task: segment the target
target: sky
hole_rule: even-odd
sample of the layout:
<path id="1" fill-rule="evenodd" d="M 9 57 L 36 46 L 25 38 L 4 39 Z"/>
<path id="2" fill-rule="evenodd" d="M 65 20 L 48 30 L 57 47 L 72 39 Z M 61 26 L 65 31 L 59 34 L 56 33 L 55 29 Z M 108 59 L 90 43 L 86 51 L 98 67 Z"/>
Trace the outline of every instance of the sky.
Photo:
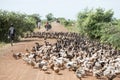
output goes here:
<path id="1" fill-rule="evenodd" d="M 45 17 L 48 13 L 52 13 L 54 17 L 63 17 L 67 19 L 77 19 L 77 14 L 81 11 L 82 11 L 86 8 L 90 9 L 94 8 L 93 9 L 99 8 L 99 7 L 104 9 L 107 10 L 112 9 L 114 12 L 114 16 L 115 18 L 119 18 L 120 20 L 120 0 L 0 0 L 0 9 L 5 10 L 19 12 L 21 13 L 32 14 L 36 13 L 40 15 L 42 19 L 45 19 Z"/>

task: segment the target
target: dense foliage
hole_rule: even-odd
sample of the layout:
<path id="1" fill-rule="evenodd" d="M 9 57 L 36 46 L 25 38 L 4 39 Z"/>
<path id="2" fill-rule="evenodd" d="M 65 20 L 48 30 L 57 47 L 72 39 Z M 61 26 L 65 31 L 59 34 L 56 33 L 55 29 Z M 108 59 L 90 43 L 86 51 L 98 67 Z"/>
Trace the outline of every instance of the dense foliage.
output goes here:
<path id="1" fill-rule="evenodd" d="M 30 15 L 18 13 L 6 11 L 0 10 L 0 41 L 8 41 L 7 37 L 8 35 L 8 31 L 11 23 L 12 24 L 13 24 L 16 30 L 16 40 L 26 32 L 29 31 L 33 31 L 34 28 L 36 24 L 37 20 L 36 18 L 37 16 L 35 18 L 35 15 Z"/>
<path id="2" fill-rule="evenodd" d="M 59 18 L 53 17 L 55 16 L 51 13 L 49 13 L 45 16 L 48 22 L 58 21 L 59 22 L 65 26 L 67 27 L 68 26 L 72 26 L 73 25 L 75 21 L 68 19 L 68 20 L 62 17 L 57 17 Z"/>
<path id="3" fill-rule="evenodd" d="M 65 27 L 74 25 L 75 23 L 75 21 L 73 20 L 68 19 L 68 20 L 64 18 L 60 17 L 58 18 L 57 18 L 60 22 L 60 23 L 64 25 Z"/>
<path id="4" fill-rule="evenodd" d="M 52 13 L 48 13 L 46 16 L 47 21 L 51 22 L 52 21 L 55 19 L 54 15 Z"/>
<path id="5" fill-rule="evenodd" d="M 113 16 L 114 12 L 111 10 L 106 11 L 100 8 L 99 8 L 95 10 L 91 9 L 92 10 L 85 9 L 82 13 L 81 11 L 78 15 L 77 23 L 77 27 L 78 27 L 81 34 L 86 35 L 92 39 L 96 39 L 101 41 L 100 42 L 111 44 L 115 47 L 120 47 L 120 42 L 119 44 L 120 38 L 120 20 L 114 19 Z"/>

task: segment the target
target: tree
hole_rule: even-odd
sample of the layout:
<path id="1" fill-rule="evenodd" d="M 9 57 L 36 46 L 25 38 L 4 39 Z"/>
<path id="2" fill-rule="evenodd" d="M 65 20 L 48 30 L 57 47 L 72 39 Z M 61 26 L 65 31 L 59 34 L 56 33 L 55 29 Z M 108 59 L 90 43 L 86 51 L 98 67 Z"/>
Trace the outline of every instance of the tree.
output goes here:
<path id="1" fill-rule="evenodd" d="M 79 13 L 78 16 L 77 23 L 80 30 L 80 34 L 81 33 L 88 36 L 93 39 L 100 39 L 101 35 L 101 30 L 103 22 L 104 23 L 111 22 L 112 21 L 113 11 L 111 10 L 106 11 L 100 8 L 99 8 L 95 10 L 91 9 L 92 10 L 86 10 L 84 11 Z"/>
<path id="2" fill-rule="evenodd" d="M 52 13 L 48 13 L 46 16 L 48 22 L 49 21 L 54 20 L 54 17 Z"/>
<path id="3" fill-rule="evenodd" d="M 28 15 L 31 17 L 35 19 L 36 23 L 37 24 L 40 20 L 41 22 L 41 16 L 38 14 L 31 14 L 33 15 Z"/>
<path id="4" fill-rule="evenodd" d="M 20 36 L 22 36 L 25 32 L 29 31 L 33 31 L 36 23 L 36 19 L 31 16 L 27 15 L 28 14 L 23 14 L 19 13 L 6 11 L 2 10 L 0 10 L 0 37 L 3 37 L 1 38 L 0 39 L 0 41 L 4 41 L 4 42 L 9 40 L 7 38 L 8 34 L 8 30 L 10 26 L 11 22 L 13 24 L 16 30 L 16 40 L 18 40 Z"/>
<path id="5" fill-rule="evenodd" d="M 99 40 L 100 42 L 110 44 L 115 47 L 120 49 L 120 35 L 119 37 L 120 33 L 120 20 L 118 19 L 113 18 L 113 16 L 114 12 L 111 10 L 104 11 L 106 10 L 99 8 L 95 10 L 91 9 L 92 10 L 84 10 L 84 11 L 79 13 L 78 15 L 77 22 L 77 26 L 79 29 L 81 34 L 89 36 L 90 38 Z"/>

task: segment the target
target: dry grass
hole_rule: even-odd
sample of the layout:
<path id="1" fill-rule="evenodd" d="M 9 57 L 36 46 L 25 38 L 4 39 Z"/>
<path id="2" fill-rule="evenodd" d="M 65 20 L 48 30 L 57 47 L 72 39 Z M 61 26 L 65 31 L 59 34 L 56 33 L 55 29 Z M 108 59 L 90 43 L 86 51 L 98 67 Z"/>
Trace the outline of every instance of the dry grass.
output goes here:
<path id="1" fill-rule="evenodd" d="M 0 42 L 0 48 L 1 48 L 7 44 L 4 42 Z"/>
<path id="2" fill-rule="evenodd" d="M 67 28 L 69 32 L 74 32 L 79 33 L 79 28 L 78 28 L 75 26 L 66 26 L 66 28 Z"/>

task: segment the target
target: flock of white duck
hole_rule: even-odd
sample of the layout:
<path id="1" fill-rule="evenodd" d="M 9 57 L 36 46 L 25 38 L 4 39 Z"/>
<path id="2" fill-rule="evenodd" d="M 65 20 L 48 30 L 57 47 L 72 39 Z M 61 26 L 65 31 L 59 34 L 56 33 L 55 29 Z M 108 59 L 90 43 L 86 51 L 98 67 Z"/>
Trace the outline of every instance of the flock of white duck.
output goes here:
<path id="1" fill-rule="evenodd" d="M 28 52 L 24 53 L 19 53 L 13 54 L 13 57 L 17 59 L 21 58 L 28 64 L 34 67 L 35 68 L 37 68 L 46 72 L 50 69 L 52 69 L 55 73 L 59 74 L 60 71 L 66 69 L 67 69 L 70 71 L 74 71 L 76 76 L 81 80 L 82 80 L 83 77 L 89 75 L 89 73 L 93 73 L 91 74 L 97 78 L 95 79 L 102 79 L 100 78 L 105 77 L 109 80 L 112 80 L 119 75 L 120 71 L 120 51 L 113 48 L 109 45 L 104 44 L 100 44 L 99 42 L 92 41 L 84 37 L 83 37 L 76 33 L 61 33 L 63 32 L 55 33 L 57 32 L 53 33 L 39 32 L 37 33 L 35 33 L 27 35 L 27 37 L 38 37 L 43 38 L 45 39 L 44 45 L 40 45 L 40 44 L 36 42 L 31 51 L 27 49 L 25 50 Z M 47 40 L 49 38 L 53 38 L 57 39 L 57 42 L 55 44 L 51 44 L 48 42 L 46 42 L 46 38 Z"/>

